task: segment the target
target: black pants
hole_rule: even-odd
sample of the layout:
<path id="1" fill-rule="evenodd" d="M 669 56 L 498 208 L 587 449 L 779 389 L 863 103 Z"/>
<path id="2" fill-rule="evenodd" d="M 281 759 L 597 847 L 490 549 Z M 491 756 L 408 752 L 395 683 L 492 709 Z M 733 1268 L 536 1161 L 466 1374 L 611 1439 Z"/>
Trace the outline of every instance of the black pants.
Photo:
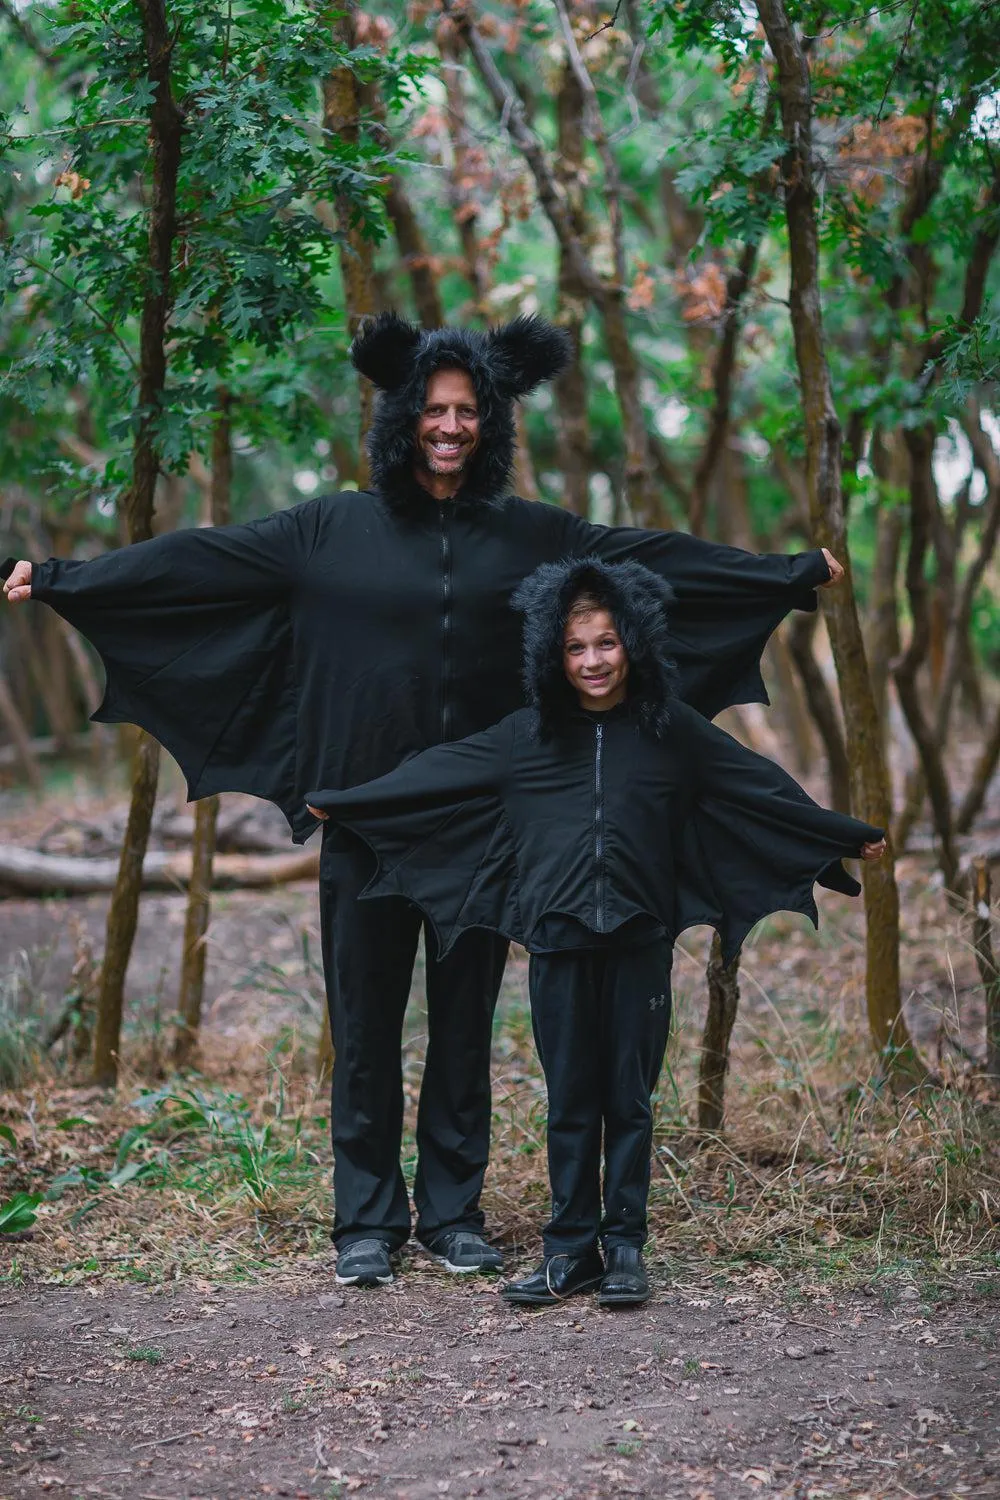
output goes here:
<path id="1" fill-rule="evenodd" d="M 528 977 L 534 1032 L 548 1091 L 548 1156 L 553 1214 L 544 1234 L 544 1254 L 581 1254 L 600 1238 L 606 1249 L 616 1244 L 643 1245 L 646 1239 L 652 1139 L 651 1097 L 662 1065 L 670 1025 L 672 944 L 662 939 L 643 946 L 532 955 Z M 604 1141 L 603 1219 L 601 1184 L 602 1126 Z"/>
<path id="2" fill-rule="evenodd" d="M 374 868 L 369 849 L 325 831 L 320 880 L 320 905 L 325 975 L 335 1057 L 332 1087 L 335 1216 L 333 1238 L 339 1249 L 363 1238 L 378 1238 L 397 1249 L 410 1237 L 410 1211 L 400 1160 L 403 1110 L 401 1050 L 403 1022 L 422 922 L 420 911 L 400 898 L 357 901 Z M 418 1162 L 414 1190 L 418 1236 L 426 1242 L 445 1226 L 482 1231 L 484 1221 L 479 1202 L 488 1155 L 491 1118 L 490 1063 L 492 1020 L 503 974 L 508 942 L 488 932 L 467 932 L 444 962 L 436 960 L 434 933 L 427 933 L 428 1042 L 417 1119 Z"/>

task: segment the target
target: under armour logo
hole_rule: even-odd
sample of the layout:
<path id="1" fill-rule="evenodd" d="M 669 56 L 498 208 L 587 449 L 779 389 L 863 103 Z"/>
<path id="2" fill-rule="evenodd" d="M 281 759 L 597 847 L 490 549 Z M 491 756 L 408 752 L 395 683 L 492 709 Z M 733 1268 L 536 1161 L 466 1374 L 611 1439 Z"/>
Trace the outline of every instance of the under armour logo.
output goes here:
<path id="1" fill-rule="evenodd" d="M 652 996 L 649 1001 L 649 1008 L 652 1013 L 666 1007 L 670 999 L 670 992 L 666 991 L 656 995 Z"/>

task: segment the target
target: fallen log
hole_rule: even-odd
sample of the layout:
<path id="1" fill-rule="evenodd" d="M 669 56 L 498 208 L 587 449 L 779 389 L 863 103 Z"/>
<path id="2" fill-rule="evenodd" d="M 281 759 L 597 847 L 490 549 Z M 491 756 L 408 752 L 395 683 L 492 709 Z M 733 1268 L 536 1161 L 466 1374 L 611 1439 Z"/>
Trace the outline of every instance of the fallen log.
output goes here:
<path id="1" fill-rule="evenodd" d="M 118 858 L 79 858 L 45 854 L 11 845 L 0 845 L 0 888 L 8 894 L 38 895 L 99 893 L 113 890 L 118 868 Z M 259 888 L 317 878 L 319 867 L 319 849 L 270 856 L 220 855 L 214 861 L 213 882 L 214 889 Z M 149 851 L 143 864 L 142 889 L 175 892 L 187 888 L 191 872 L 191 853 Z"/>
<path id="2" fill-rule="evenodd" d="M 55 736 L 44 736 L 29 741 L 29 746 L 32 756 L 36 758 L 45 758 L 54 757 L 61 752 Z M 16 744 L 2 744 L 0 748 L 0 768 L 6 768 L 18 765 L 21 760 L 20 750 Z M 92 730 L 78 732 L 70 737 L 69 749 L 74 752 L 84 752 L 92 747 L 94 738 Z"/>

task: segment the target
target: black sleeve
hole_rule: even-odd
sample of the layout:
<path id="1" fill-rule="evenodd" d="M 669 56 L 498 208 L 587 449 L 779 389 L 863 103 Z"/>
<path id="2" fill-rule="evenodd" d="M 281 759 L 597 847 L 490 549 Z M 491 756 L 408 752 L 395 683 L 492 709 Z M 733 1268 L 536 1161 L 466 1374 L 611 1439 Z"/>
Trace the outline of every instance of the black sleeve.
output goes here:
<path id="1" fill-rule="evenodd" d="M 125 547 L 86 563 L 52 559 L 32 569 L 32 598 L 49 605 L 90 640 L 100 654 L 106 673 L 105 695 L 94 718 L 102 722 L 134 722 L 153 734 L 177 760 L 186 778 L 191 799 L 224 790 L 246 791 L 276 801 L 289 816 L 295 769 L 296 703 L 289 597 L 316 537 L 317 502 L 311 502 L 246 525 L 186 530 Z"/>
<path id="2" fill-rule="evenodd" d="M 342 790 L 308 792 L 306 801 L 365 839 L 377 857 L 377 871 L 363 894 L 365 898 L 399 894 L 419 906 L 436 932 L 440 953 L 446 953 L 467 928 L 486 927 L 522 942 L 514 848 L 501 800 L 513 743 L 513 722 L 510 717 L 490 729 L 457 742 L 435 746 L 403 762 L 396 770 L 371 782 Z"/>
<path id="3" fill-rule="evenodd" d="M 581 521 L 574 529 L 576 554 L 592 551 L 608 562 L 638 561 L 671 585 L 676 596 L 670 619 L 682 699 L 710 719 L 725 708 L 746 702 L 768 702 L 759 662 L 771 633 L 792 609 L 815 610 L 817 586 L 829 580 L 829 568 L 820 550 L 795 555 L 755 554 L 679 532 L 597 527 Z"/>
<path id="4" fill-rule="evenodd" d="M 719 931 L 726 961 L 734 957 L 749 931 L 761 918 L 780 910 L 800 911 L 817 924 L 814 882 L 849 895 L 858 895 L 861 885 L 842 868 L 841 858 L 858 858 L 863 844 L 881 839 L 882 829 L 821 807 L 778 765 L 746 748 L 716 726 L 690 713 L 679 727 L 685 735 L 692 790 L 690 810 L 684 824 L 678 874 L 678 930 L 707 921 Z"/>

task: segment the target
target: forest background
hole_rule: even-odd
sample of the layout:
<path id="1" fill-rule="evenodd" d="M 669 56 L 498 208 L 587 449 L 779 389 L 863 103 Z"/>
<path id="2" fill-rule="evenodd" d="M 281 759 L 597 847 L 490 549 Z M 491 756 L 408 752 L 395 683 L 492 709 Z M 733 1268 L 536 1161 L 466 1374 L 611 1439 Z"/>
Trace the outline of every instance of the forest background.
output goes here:
<path id="1" fill-rule="evenodd" d="M 739 975 L 694 948 L 678 978 L 678 1023 L 658 1116 L 660 1230 L 676 1252 L 806 1259 L 841 1277 L 926 1258 L 996 1268 L 1000 985 L 992 952 L 989 864 L 1000 856 L 995 772 L 1000 755 L 1000 11 L 979 0 L 854 4 L 417 0 L 360 7 L 259 0 L 0 0 L 0 543 L 4 554 L 89 556 L 179 526 L 239 520 L 367 479 L 361 436 L 371 412 L 346 356 L 360 318 L 391 306 L 428 325 L 553 316 L 574 335 L 570 370 L 519 413 L 518 493 L 595 519 L 687 530 L 761 551 L 826 545 L 849 567 L 820 616 L 798 616 L 779 632 L 766 663 L 774 707 L 744 710 L 729 726 L 767 753 L 777 753 L 817 796 L 892 829 L 890 856 L 865 873 L 865 915 L 833 904 L 821 949 L 781 920 L 764 926 Z M 244 953 L 242 981 L 222 977 L 224 924 L 279 912 L 275 884 L 307 864 L 213 854 L 226 820 L 215 798 L 181 821 L 167 772 L 157 809 L 158 747 L 85 725 L 101 694 L 93 656 L 39 609 L 5 610 L 0 624 L 6 951 L 0 976 L 1 1228 L 34 1235 L 40 1265 L 61 1278 L 101 1266 L 98 1243 L 134 1270 L 204 1256 L 207 1235 L 223 1265 L 321 1245 L 328 1216 L 322 1095 L 312 1075 L 327 1066 L 309 886 L 289 888 L 273 951 Z M 502 1085 L 492 1192 L 502 1231 L 513 1245 L 538 1229 L 543 1108 L 515 962 L 499 1038 Z M 110 910 L 69 855 L 106 854 L 115 866 Z M 215 1018 L 238 1012 L 256 1040 L 241 1061 Z M 269 881 L 269 895 L 209 898 L 215 879 Z M 147 897 L 133 946 L 145 875 L 189 895 Z M 419 1021 L 406 1072 L 410 1094 L 420 1052 Z M 92 1078 L 86 1109 L 64 1104 Z"/>

